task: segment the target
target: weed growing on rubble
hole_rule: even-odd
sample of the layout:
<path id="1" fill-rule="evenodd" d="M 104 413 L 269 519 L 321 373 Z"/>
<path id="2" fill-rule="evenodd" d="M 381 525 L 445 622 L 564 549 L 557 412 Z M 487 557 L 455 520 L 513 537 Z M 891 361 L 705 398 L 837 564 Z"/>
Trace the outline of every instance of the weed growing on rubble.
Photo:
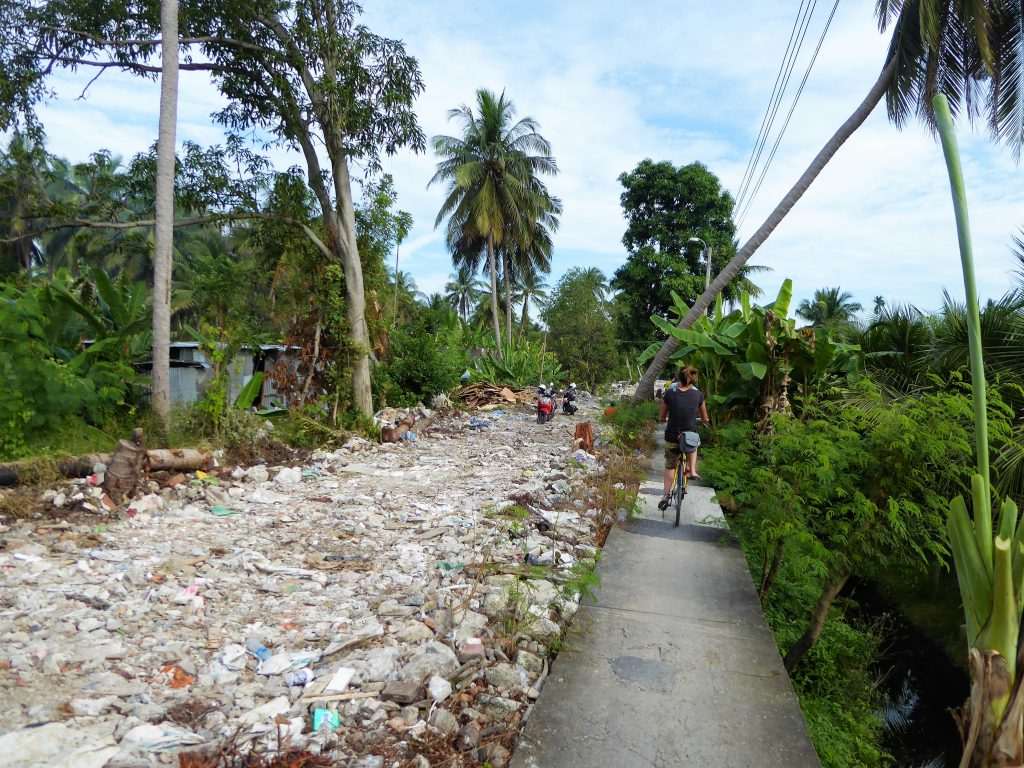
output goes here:
<path id="1" fill-rule="evenodd" d="M 600 552 L 596 552 L 591 558 L 579 558 L 570 569 L 568 578 L 560 584 L 560 592 L 565 599 L 573 600 L 578 595 L 581 600 L 596 600 L 595 588 L 600 586 L 600 578 L 596 572 L 596 567 L 600 557 Z"/>
<path id="2" fill-rule="evenodd" d="M 656 422 L 659 414 L 658 405 L 652 401 L 635 402 L 626 400 L 617 405 L 614 410 L 604 417 L 604 422 L 611 426 L 611 439 L 613 444 L 621 450 L 628 451 L 644 448 Z"/>

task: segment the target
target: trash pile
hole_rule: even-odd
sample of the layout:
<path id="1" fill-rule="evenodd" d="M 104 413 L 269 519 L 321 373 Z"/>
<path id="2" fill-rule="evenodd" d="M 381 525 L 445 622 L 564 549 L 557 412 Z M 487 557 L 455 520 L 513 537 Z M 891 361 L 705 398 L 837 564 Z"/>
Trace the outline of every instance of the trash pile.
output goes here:
<path id="1" fill-rule="evenodd" d="M 0 765 L 105 768 L 178 764 L 180 751 L 212 750 L 229 741 L 242 750 L 272 752 L 283 745 L 365 768 L 433 764 L 444 753 L 449 765 L 506 765 L 518 730 L 530 713 L 548 672 L 548 658 L 578 606 L 579 565 L 594 557 L 599 511 L 589 506 L 584 477 L 602 468 L 597 458 L 573 447 L 573 426 L 595 416 L 587 409 L 539 428 L 524 408 L 487 412 L 486 419 L 459 413 L 437 414 L 417 441 L 377 445 L 355 437 L 337 451 L 315 453 L 305 466 L 224 468 L 180 474 L 163 487 L 154 482 L 121 513 L 63 516 L 71 498 L 93 499 L 84 479 L 48 493 L 53 514 L 0 525 Z"/>
<path id="2" fill-rule="evenodd" d="M 484 409 L 490 407 L 505 407 L 517 405 L 531 405 L 534 400 L 534 389 L 516 389 L 495 385 L 485 381 L 481 381 L 464 386 L 455 392 L 454 396 L 470 408 L 475 409 Z"/>

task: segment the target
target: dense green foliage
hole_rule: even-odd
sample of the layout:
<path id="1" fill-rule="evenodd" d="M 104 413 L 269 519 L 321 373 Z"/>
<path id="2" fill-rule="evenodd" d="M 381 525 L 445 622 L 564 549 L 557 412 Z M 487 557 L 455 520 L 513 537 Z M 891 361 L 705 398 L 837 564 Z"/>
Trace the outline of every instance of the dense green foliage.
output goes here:
<path id="1" fill-rule="evenodd" d="M 430 333 L 421 321 L 398 328 L 390 334 L 390 362 L 375 367 L 374 372 L 375 393 L 382 404 L 390 406 L 405 406 L 414 405 L 421 400 L 429 402 L 430 396 L 447 392 L 455 388 L 466 365 L 468 356 L 462 349 L 460 336 L 443 331 Z"/>
<path id="2" fill-rule="evenodd" d="M 565 373 L 560 366 L 553 353 L 544 350 L 542 343 L 527 340 L 516 344 L 506 344 L 501 356 L 488 352 L 478 357 L 473 361 L 472 376 L 475 380 L 482 380 L 522 388 L 536 386 L 540 383 L 561 382 L 565 377 Z"/>
<path id="3" fill-rule="evenodd" d="M 736 513 L 731 519 L 763 597 L 766 617 L 784 654 L 802 640 L 825 585 L 839 574 L 872 577 L 879 569 L 896 564 L 920 570 L 945 559 L 945 491 L 964 483 L 967 472 L 957 461 L 970 446 L 970 401 L 962 392 L 928 395 L 894 410 L 840 405 L 826 407 L 806 419 L 773 416 L 774 431 L 759 437 L 753 423 L 735 421 L 719 430 L 717 443 L 705 456 L 703 470 Z M 875 627 L 864 627 L 846 609 L 857 605 L 840 596 L 830 607 L 818 637 L 792 673 L 813 740 L 825 766 L 881 765 L 881 722 L 876 713 L 880 705 L 871 669 L 881 639 Z M 877 395 L 864 392 L 864 402 L 877 402 Z"/>
<path id="4" fill-rule="evenodd" d="M 0 282 L 0 381 L 4 381 L 4 396 L 0 401 L 0 459 L 13 459 L 59 445 L 58 433 L 65 429 L 80 431 L 83 425 L 96 426 L 115 418 L 128 406 L 126 402 L 134 375 L 129 363 L 132 327 L 130 316 L 110 317 L 111 325 L 105 327 L 98 300 L 89 308 L 84 295 L 95 295 L 95 285 L 85 281 L 70 286 L 63 275 L 57 280 L 21 288 Z M 107 280 L 112 299 L 121 296 Z M 81 344 L 85 336 L 96 340 L 90 345 Z M 119 326 L 116 319 L 126 322 Z"/>
<path id="5" fill-rule="evenodd" d="M 707 258 L 711 259 L 712 272 L 716 273 L 735 253 L 735 225 L 732 219 L 734 202 L 732 196 L 722 188 L 717 176 L 698 162 L 677 168 L 669 161 L 655 162 L 646 158 L 631 171 L 618 177 L 624 188 L 620 201 L 628 225 L 622 241 L 628 252 L 627 260 L 614 274 L 610 287 L 618 292 L 616 303 L 619 338 L 629 348 L 644 347 L 653 336 L 648 319 L 653 315 L 666 316 L 673 305 L 671 294 L 675 292 L 689 305 L 703 292 L 706 276 Z M 742 278 L 726 295 L 727 299 L 737 297 L 740 289 L 753 287 Z M 692 242 L 690 238 L 701 238 L 710 247 L 710 253 L 704 252 L 701 242 Z"/>
<path id="6" fill-rule="evenodd" d="M 567 271 L 559 281 L 542 313 L 542 317 L 549 329 L 548 342 L 568 378 L 591 390 L 615 374 L 617 348 L 613 327 L 609 314 L 609 308 L 604 296 L 604 277 L 598 270 L 575 267 Z"/>
<path id="7" fill-rule="evenodd" d="M 825 766 L 885 765 L 878 697 L 871 670 L 885 627 L 862 626 L 856 602 L 842 591 L 850 576 L 871 580 L 881 576 L 892 587 L 892 573 L 903 573 L 906 584 L 919 584 L 950 564 L 945 523 L 950 496 L 969 491 L 970 457 L 973 453 L 971 389 L 966 379 L 966 357 L 958 344 L 943 341 L 960 334 L 962 312 L 949 302 L 943 312 L 931 317 L 882 306 L 864 330 L 847 321 L 845 334 L 868 349 L 834 341 L 836 322 L 799 330 L 787 316 L 790 292 L 786 285 L 773 304 L 753 308 L 745 298 L 731 314 L 718 310 L 685 332 L 656 317 L 655 324 L 683 342 L 679 360 L 698 365 L 717 429 L 703 469 L 717 489 L 743 546 L 764 603 L 764 609 L 792 675 L 813 739 Z M 989 441 L 995 456 L 1013 457 L 1021 424 L 1018 404 L 1023 370 L 1000 364 L 1013 358 L 1012 344 L 1020 314 L 1011 300 L 990 304 L 990 346 L 1003 352 L 994 356 L 1001 373 L 988 391 Z M 677 315 L 686 310 L 675 296 Z M 939 634 L 951 623 L 942 621 Z"/>

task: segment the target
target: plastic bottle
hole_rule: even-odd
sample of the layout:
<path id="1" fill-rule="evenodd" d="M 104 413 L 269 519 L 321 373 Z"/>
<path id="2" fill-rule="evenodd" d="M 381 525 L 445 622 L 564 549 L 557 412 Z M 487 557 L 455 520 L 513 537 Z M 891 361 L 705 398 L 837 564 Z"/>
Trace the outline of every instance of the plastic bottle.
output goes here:
<path id="1" fill-rule="evenodd" d="M 246 639 L 245 648 L 262 662 L 266 660 L 273 654 L 270 650 L 264 646 L 261 640 L 255 637 L 251 637 Z"/>
<path id="2" fill-rule="evenodd" d="M 285 684 L 289 686 L 303 686 L 313 680 L 315 675 L 313 671 L 307 668 L 303 668 L 295 671 L 286 673 L 283 677 Z"/>

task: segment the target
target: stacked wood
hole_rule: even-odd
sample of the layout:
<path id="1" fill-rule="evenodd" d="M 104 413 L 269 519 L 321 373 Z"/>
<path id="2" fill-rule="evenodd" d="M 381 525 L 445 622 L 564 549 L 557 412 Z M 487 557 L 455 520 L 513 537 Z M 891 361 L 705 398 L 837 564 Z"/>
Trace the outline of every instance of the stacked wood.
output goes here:
<path id="1" fill-rule="evenodd" d="M 497 385 L 485 381 L 481 381 L 463 387 L 455 392 L 455 397 L 471 408 L 477 409 L 492 406 L 530 405 L 534 399 L 534 392 L 530 389 L 515 389 Z"/>

